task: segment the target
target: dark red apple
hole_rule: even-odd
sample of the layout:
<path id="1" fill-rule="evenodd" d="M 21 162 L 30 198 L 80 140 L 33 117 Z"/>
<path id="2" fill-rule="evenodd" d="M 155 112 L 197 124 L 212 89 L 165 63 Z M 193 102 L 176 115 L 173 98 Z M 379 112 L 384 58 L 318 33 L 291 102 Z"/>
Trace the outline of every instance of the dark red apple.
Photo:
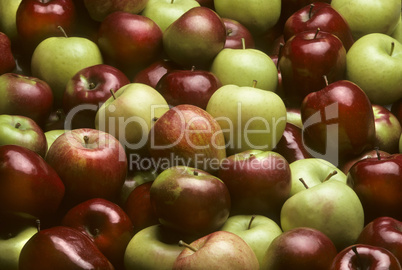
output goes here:
<path id="1" fill-rule="evenodd" d="M 227 18 L 222 18 L 222 20 L 225 26 L 227 35 L 226 34 L 226 39 L 225 43 L 224 48 L 238 49 L 242 49 L 243 47 L 243 43 L 242 39 L 244 39 L 244 47 L 247 48 L 253 48 L 255 47 L 254 38 L 250 31 L 243 25 L 239 22 L 235 20 Z"/>
<path id="2" fill-rule="evenodd" d="M 133 79 L 133 83 L 142 83 L 150 86 L 154 88 L 155 88 L 160 78 L 168 72 L 174 70 L 178 70 L 179 66 L 175 63 L 172 61 L 168 59 L 159 59 L 161 60 L 157 60 L 145 68 L 140 71 L 135 75 Z"/>
<path id="3" fill-rule="evenodd" d="M 12 72 L 16 66 L 16 61 L 15 61 L 11 46 L 11 42 L 8 36 L 2 32 L 0 32 L 0 60 L 1 58 L 0 67 L 0 75 L 8 72 Z"/>
<path id="4" fill-rule="evenodd" d="M 374 149 L 366 151 L 357 157 L 351 159 L 347 161 L 343 164 L 341 166 L 341 170 L 347 175 L 351 167 L 357 162 L 364 159 L 369 158 L 376 158 L 379 156 L 381 157 L 379 158 L 390 156 L 391 154 L 377 149 Z"/>

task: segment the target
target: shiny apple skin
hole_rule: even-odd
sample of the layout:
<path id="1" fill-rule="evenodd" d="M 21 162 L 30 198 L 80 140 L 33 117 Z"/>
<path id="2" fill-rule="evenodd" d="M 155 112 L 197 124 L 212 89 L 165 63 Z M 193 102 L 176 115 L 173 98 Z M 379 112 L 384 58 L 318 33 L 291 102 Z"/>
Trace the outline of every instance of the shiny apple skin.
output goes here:
<path id="1" fill-rule="evenodd" d="M 134 77 L 133 79 L 133 83 L 143 83 L 152 87 L 155 88 L 157 84 L 163 75 L 170 71 L 179 69 L 179 66 L 172 61 L 168 59 L 159 59 L 161 60 L 157 60 L 137 73 Z"/>
<path id="2" fill-rule="evenodd" d="M 250 31 L 243 25 L 239 22 L 235 20 L 227 18 L 222 18 L 222 20 L 225 26 L 227 34 L 225 43 L 224 48 L 239 49 L 243 49 L 243 44 L 242 39 L 244 39 L 244 42 L 245 48 L 255 48 L 255 45 L 254 38 Z"/>

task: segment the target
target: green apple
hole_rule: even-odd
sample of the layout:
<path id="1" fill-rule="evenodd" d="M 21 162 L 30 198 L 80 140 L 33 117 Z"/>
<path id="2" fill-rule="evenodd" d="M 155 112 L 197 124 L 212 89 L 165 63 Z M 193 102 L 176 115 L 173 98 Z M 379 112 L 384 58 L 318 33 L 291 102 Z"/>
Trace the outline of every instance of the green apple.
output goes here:
<path id="1" fill-rule="evenodd" d="M 281 211 L 281 226 L 284 232 L 299 227 L 308 227 L 316 229 L 328 236 L 339 250 L 353 244 L 357 239 L 364 226 L 364 214 L 362 205 L 356 193 L 347 185 L 339 181 L 330 179 L 318 185 L 305 189 L 290 197 L 284 204 Z"/>
<path id="2" fill-rule="evenodd" d="M 334 165 L 326 160 L 319 158 L 309 158 L 305 159 L 301 159 L 290 163 L 291 177 L 292 186 L 291 188 L 290 197 L 301 191 L 305 190 L 305 187 L 299 179 L 302 178 L 307 186 L 311 188 L 312 187 L 322 183 L 330 178 L 332 180 L 337 180 L 341 182 L 346 184 L 347 177 L 343 172 Z M 332 175 L 335 170 L 336 174 Z"/>
<path id="3" fill-rule="evenodd" d="M 239 22 L 248 28 L 252 33 L 257 34 L 262 34 L 266 32 L 276 24 L 279 19 L 281 11 L 281 0 L 259 1 L 261 0 L 215 0 L 214 3 L 215 9 L 218 14 L 223 17 L 235 20 Z"/>
<path id="4" fill-rule="evenodd" d="M 355 42 L 351 47 L 347 54 L 347 64 L 346 73 L 347 79 L 355 83 L 367 94 L 372 104 L 387 105 L 393 103 L 402 97 L 402 44 L 395 39 L 385 34 L 377 33 L 365 35 Z"/>
<path id="5" fill-rule="evenodd" d="M 169 108 L 168 104 L 161 94 L 153 88 L 147 85 L 139 83 L 131 83 L 122 87 L 101 106 L 98 111 L 95 118 L 95 125 L 96 129 L 104 131 L 111 134 L 119 140 L 127 152 L 134 153 L 143 153 L 148 139 L 148 135 L 154 120 L 160 118 Z"/>
<path id="6" fill-rule="evenodd" d="M 145 8 L 142 12 L 142 15 L 147 17 L 153 20 L 161 29 L 163 31 L 172 23 L 176 20 L 187 11 L 192 8 L 201 5 L 195 0 L 149 0 Z"/>
<path id="7" fill-rule="evenodd" d="M 79 71 L 87 67 L 103 63 L 102 56 L 97 44 L 86 38 L 80 37 L 51 37 L 42 41 L 34 50 L 31 61 L 31 67 L 32 75 L 46 81 L 50 86 L 53 92 L 56 105 L 61 105 L 63 96 L 68 81 Z"/>
<path id="8" fill-rule="evenodd" d="M 206 111 L 212 115 L 218 122 L 224 134 L 227 147 L 227 153 L 230 155 L 252 149 L 268 151 L 274 148 L 283 134 L 286 124 L 286 116 L 287 114 L 285 105 L 281 98 L 273 92 L 263 90 L 258 88 L 245 86 L 241 87 L 231 84 L 220 87 L 212 96 L 207 105 Z"/>
<path id="9" fill-rule="evenodd" d="M 391 35 L 391 37 L 395 38 L 397 40 L 401 43 L 402 43 L 402 12 L 400 18 L 400 19 L 395 29 Z"/>
<path id="10" fill-rule="evenodd" d="M 332 0 L 331 6 L 342 15 L 349 25 L 351 29 L 354 39 L 357 40 L 363 36 L 372 33 L 383 33 L 389 35 L 393 32 L 399 20 L 401 9 L 401 1 L 397 0 L 386 0 L 388 1 L 380 0 Z"/>
<path id="11" fill-rule="evenodd" d="M 17 10 L 22 0 L 4 0 L 0 1 L 0 32 L 4 33 L 9 37 L 12 42 L 15 41 L 18 35 L 16 24 L 16 16 Z"/>
<path id="12" fill-rule="evenodd" d="M 236 215 L 228 218 L 224 225 L 219 230 L 231 232 L 239 236 L 251 247 L 255 254 L 258 260 L 261 266 L 266 251 L 273 240 L 282 233 L 282 229 L 280 228 L 278 224 L 271 219 L 265 216 L 259 215 Z"/>
<path id="13" fill-rule="evenodd" d="M 48 149 L 49 149 L 52 144 L 61 134 L 65 133 L 65 130 L 57 129 L 55 130 L 50 130 L 45 132 L 44 134 L 46 138 Z"/>
<path id="14" fill-rule="evenodd" d="M 257 49 L 236 49 L 226 48 L 220 51 L 213 61 L 211 66 L 210 71 L 216 75 L 223 85 L 232 84 L 240 86 L 252 86 L 255 81 L 257 82 L 257 87 L 261 89 L 275 92 L 278 84 L 278 73 L 277 68 L 272 59 L 265 53 Z"/>
<path id="15" fill-rule="evenodd" d="M 127 246 L 124 257 L 124 264 L 126 269 L 146 269 L 171 270 L 176 259 L 184 248 L 178 245 L 179 241 L 182 240 L 180 235 L 172 231 L 168 230 L 160 225 L 152 225 L 136 233 Z"/>

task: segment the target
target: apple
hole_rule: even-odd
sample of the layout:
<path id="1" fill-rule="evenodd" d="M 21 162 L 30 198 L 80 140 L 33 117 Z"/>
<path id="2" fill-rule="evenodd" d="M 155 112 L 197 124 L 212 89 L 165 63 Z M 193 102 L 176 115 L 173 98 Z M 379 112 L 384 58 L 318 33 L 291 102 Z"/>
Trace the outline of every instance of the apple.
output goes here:
<path id="1" fill-rule="evenodd" d="M 220 179 L 202 170 L 184 166 L 175 166 L 167 169 L 160 173 L 154 181 L 150 189 L 150 198 L 152 206 L 161 224 L 178 232 L 187 235 L 202 236 L 217 230 L 223 225 L 229 216 L 231 204 L 230 195 L 227 187 Z"/>
<path id="2" fill-rule="evenodd" d="M 160 171 L 172 166 L 181 165 L 197 168 L 213 174 L 218 171 L 220 163 L 226 156 L 225 140 L 219 123 L 206 111 L 196 106 L 187 104 L 183 104 L 171 108 L 155 121 L 149 133 L 148 144 L 150 156 L 154 161 L 156 166 L 155 170 Z"/>
<path id="3" fill-rule="evenodd" d="M 357 162 L 364 159 L 369 158 L 376 158 L 381 157 L 379 158 L 390 156 L 391 154 L 387 152 L 383 151 L 380 150 L 376 148 L 377 149 L 368 150 L 364 152 L 359 156 L 346 161 L 346 162 L 342 164 L 340 168 L 344 173 L 346 175 L 347 175 L 351 167 Z"/>
<path id="4" fill-rule="evenodd" d="M 51 112 L 53 105 L 53 92 L 49 85 L 44 81 L 34 77 L 26 76 L 14 73 L 7 73 L 0 75 L 0 92 L 3 97 L 0 101 L 0 114 L 20 115 L 28 117 L 35 121 L 40 126 L 43 128 Z"/>
<path id="5" fill-rule="evenodd" d="M 127 200 L 131 193 L 134 189 L 142 184 L 155 180 L 157 173 L 149 168 L 144 169 L 146 168 L 139 167 L 138 169 L 133 167 L 135 166 L 130 162 L 133 160 L 129 160 L 128 165 L 128 170 L 126 178 L 119 195 L 117 202 L 118 205 L 124 208 L 125 203 L 126 204 Z"/>
<path id="6" fill-rule="evenodd" d="M 375 147 L 378 147 L 378 149 L 392 154 L 399 152 L 399 141 L 401 136 L 402 130 L 401 125 L 398 119 L 385 107 L 377 104 L 373 104 L 373 109 L 375 120 L 375 126 L 376 134 Z"/>
<path id="7" fill-rule="evenodd" d="M 283 26 L 288 18 L 294 13 L 308 5 L 319 2 L 331 3 L 331 0 L 282 0 L 281 3 L 282 4 L 281 9 L 281 14 L 280 21 L 282 25 Z"/>
<path id="8" fill-rule="evenodd" d="M 18 31 L 17 33 L 16 18 L 16 14 L 19 6 L 22 0 L 2 0 L 4 1 L 0 1 L 0 28 L 2 32 L 7 35 L 12 42 L 13 42 L 17 41 Z"/>
<path id="9" fill-rule="evenodd" d="M 265 53 L 257 49 L 247 49 L 244 44 L 242 49 L 236 49 L 226 48 L 219 52 L 213 61 L 209 71 L 216 75 L 223 85 L 233 84 L 239 86 L 245 86 L 252 87 L 255 82 L 258 84 L 255 86 L 261 89 L 275 92 L 278 84 L 278 75 L 277 68 L 272 59 Z"/>
<path id="10" fill-rule="evenodd" d="M 292 124 L 300 128 L 301 129 L 303 129 L 303 125 L 301 116 L 301 112 L 300 107 L 287 107 L 287 122 Z"/>
<path id="11" fill-rule="evenodd" d="M 49 149 L 55 140 L 61 135 L 66 132 L 66 130 L 60 129 L 55 129 L 57 130 L 52 130 L 44 132 L 46 138 L 48 149 L 49 151 Z"/>
<path id="12" fill-rule="evenodd" d="M 155 87 L 156 90 L 162 94 L 170 106 L 176 106 L 182 104 L 188 104 L 193 105 L 205 110 L 208 102 L 213 93 L 222 86 L 220 81 L 215 74 L 206 70 L 196 70 L 194 66 L 191 70 L 173 70 L 168 72 L 162 76 Z"/>
<path id="13" fill-rule="evenodd" d="M 62 99 L 68 82 L 76 73 L 86 67 L 103 63 L 102 55 L 97 45 L 89 39 L 82 37 L 51 37 L 42 41 L 35 49 L 32 56 L 31 64 L 32 76 L 36 77 L 48 83 L 53 92 L 55 106 L 60 108 L 62 103 Z"/>
<path id="14" fill-rule="evenodd" d="M 391 35 L 391 37 L 395 38 L 397 40 L 402 43 L 402 12 L 401 10 L 401 15 L 400 20 L 397 25 L 395 29 Z"/>
<path id="15" fill-rule="evenodd" d="M 384 248 L 370 245 L 362 244 L 356 244 L 345 248 L 337 254 L 332 263 L 329 269 L 331 270 L 340 269 L 382 269 L 397 270 L 401 269 L 401 265 L 395 256 L 389 251 Z"/>
<path id="16" fill-rule="evenodd" d="M 330 84 L 320 90 L 309 94 L 304 98 L 301 107 L 301 114 L 304 127 L 303 133 L 307 148 L 314 157 L 319 157 L 327 160 L 337 166 L 349 159 L 360 155 L 365 151 L 373 148 L 375 141 L 375 120 L 371 102 L 366 94 L 359 86 L 352 82 L 347 80 L 341 80 Z"/>
<path id="17" fill-rule="evenodd" d="M 236 215 L 229 217 L 220 230 L 230 232 L 239 236 L 251 247 L 255 254 L 261 267 L 263 264 L 263 259 L 269 246 L 276 237 L 282 234 L 282 230 L 276 222 L 269 218 L 265 216 L 261 215 Z"/>
<path id="18" fill-rule="evenodd" d="M 132 81 L 134 83 L 142 83 L 150 86 L 154 88 L 155 88 L 161 77 L 167 73 L 167 72 L 180 69 L 180 68 L 177 64 L 172 61 L 168 59 L 159 59 L 152 63 L 151 64 L 140 71 L 135 75 Z"/>
<path id="19" fill-rule="evenodd" d="M 242 39 L 244 39 L 244 42 L 245 48 L 254 48 L 255 46 L 254 38 L 250 31 L 243 25 L 239 22 L 235 20 L 227 18 L 222 18 L 222 20 L 225 26 L 227 35 L 226 34 L 226 39 L 224 48 L 238 49 L 242 49 L 243 47 L 243 43 Z"/>
<path id="20" fill-rule="evenodd" d="M 289 164 L 285 158 L 279 154 L 272 151 L 252 150 L 248 150 L 230 156 L 221 162 L 221 165 L 217 175 L 225 184 L 229 191 L 231 199 L 231 215 L 250 215 L 254 214 L 266 216 L 278 222 L 282 205 L 288 199 L 291 188 L 291 172 Z"/>
<path id="21" fill-rule="evenodd" d="M 264 2 L 252 0 L 215 0 L 214 4 L 216 12 L 222 17 L 233 19 L 241 23 L 255 35 L 260 35 L 264 33 L 274 26 L 278 21 L 280 16 L 281 10 L 281 0 L 266 1 Z"/>
<path id="22" fill-rule="evenodd" d="M 395 102 L 402 97 L 402 44 L 395 39 L 385 34 L 377 33 L 372 33 L 364 36 L 357 40 L 350 49 L 347 54 L 347 62 L 346 75 L 347 79 L 359 85 L 368 96 L 372 103 L 384 106 Z M 396 2 L 390 1 L 386 3 Z"/>
<path id="23" fill-rule="evenodd" d="M 47 150 L 47 143 L 46 138 L 43 131 L 36 122 L 29 118 L 24 116 L 18 115 L 14 115 L 0 114 L 0 145 L 16 145 L 25 147 L 35 152 L 41 156 L 41 157 L 45 157 Z"/>
<path id="24" fill-rule="evenodd" d="M 13 54 L 11 46 L 11 42 L 9 38 L 5 33 L 1 32 L 0 33 L 0 57 L 2 60 L 0 64 L 0 75 L 9 72 L 13 71 L 16 66 L 16 63 Z"/>
<path id="25" fill-rule="evenodd" d="M 251 149 L 268 151 L 274 148 L 283 134 L 286 124 L 286 108 L 281 98 L 273 92 L 246 86 L 241 87 L 234 85 L 224 85 L 215 92 L 210 99 L 207 106 L 206 111 L 214 117 L 218 122 L 223 132 L 226 142 L 228 155 L 230 155 Z"/>
<path id="26" fill-rule="evenodd" d="M 284 26 L 284 40 L 286 41 L 296 34 L 308 30 L 315 30 L 318 28 L 322 31 L 331 33 L 338 37 L 342 42 L 347 52 L 354 42 L 354 41 L 350 27 L 343 17 L 328 3 L 322 2 L 316 2 L 305 6 L 291 15 L 287 20 Z"/>
<path id="27" fill-rule="evenodd" d="M 2 177 L 0 179 L 0 212 L 7 212 L 29 217 L 42 218 L 53 215 L 57 212 L 65 193 L 65 186 L 56 172 L 43 158 L 36 153 L 24 147 L 16 145 L 4 145 L 0 147 L 0 173 Z"/>
<path id="28" fill-rule="evenodd" d="M 76 229 L 64 226 L 55 226 L 47 229 L 41 230 L 29 239 L 24 246 L 21 251 L 19 259 L 19 269 L 41 269 L 45 270 L 49 269 L 97 269 L 114 270 L 113 266 L 88 237 Z"/>
<path id="29" fill-rule="evenodd" d="M 280 69 L 285 102 L 288 107 L 300 107 L 303 100 L 309 93 L 321 90 L 326 84 L 323 76 L 325 75 L 330 83 L 345 79 L 346 63 L 346 51 L 341 40 L 333 34 L 328 32 L 322 31 L 318 28 L 297 33 L 286 41 L 279 56 L 279 69 Z"/>
<path id="30" fill-rule="evenodd" d="M 89 237 L 112 264 L 118 269 L 123 267 L 123 262 L 125 250 L 129 242 L 134 235 L 134 227 L 128 215 L 116 204 L 103 198 L 95 198 L 83 202 L 73 207 L 66 213 L 61 221 L 61 225 L 71 227 L 78 230 Z"/>
<path id="31" fill-rule="evenodd" d="M 401 1 L 397 0 L 384 1 L 378 0 L 356 0 L 352 1 L 346 0 L 331 0 L 331 6 L 339 12 L 349 25 L 355 40 L 357 40 L 363 36 L 372 33 L 381 33 L 389 35 L 393 32 L 399 20 L 401 9 Z"/>
<path id="32" fill-rule="evenodd" d="M 271 243 L 264 255 L 262 264 L 260 269 L 301 269 L 328 269 L 337 254 L 336 248 L 334 244 L 328 236 L 316 229 L 305 227 L 299 227 L 285 232 L 276 237 Z"/>
<path id="33" fill-rule="evenodd" d="M 195 0 L 149 0 L 141 14 L 149 18 L 155 22 L 160 28 L 164 32 L 168 26 L 169 26 L 175 21 L 182 15 L 189 10 L 194 7 L 199 7 L 200 3 Z"/>
<path id="34" fill-rule="evenodd" d="M 84 4 L 90 16 L 93 20 L 101 22 L 110 14 L 114 12 L 124 12 L 134 14 L 138 14 L 144 9 L 148 2 L 148 0 L 83 0 Z"/>
<path id="35" fill-rule="evenodd" d="M 357 239 L 364 226 L 364 212 L 362 204 L 358 196 L 351 187 L 342 182 L 337 180 L 329 179 L 320 184 L 310 187 L 306 185 L 306 189 L 297 193 L 289 198 L 284 204 L 281 211 L 281 227 L 284 232 L 291 230 L 298 227 L 307 227 L 317 229 L 329 237 L 339 251 L 340 250 L 354 243 Z"/>
<path id="36" fill-rule="evenodd" d="M 125 85 L 130 83 L 130 81 L 124 73 L 118 69 L 112 66 L 104 64 L 100 64 L 87 67 L 79 71 L 67 82 L 66 89 L 63 96 L 63 109 L 67 116 L 66 117 L 67 124 L 71 124 L 70 128 L 65 126 L 66 129 L 84 128 L 82 127 L 95 128 L 95 121 L 96 113 L 99 108 L 106 100 L 112 96 L 111 90 L 115 92 Z M 78 122 L 83 123 L 82 126 L 77 126 Z"/>
<path id="37" fill-rule="evenodd" d="M 72 34 L 74 30 L 76 19 L 76 9 L 73 0 L 49 0 L 45 1 L 39 0 L 23 0 L 17 9 L 16 18 L 16 25 L 20 43 L 22 42 L 23 49 L 31 53 L 36 46 L 42 41 L 47 38 L 57 36 L 62 36 L 64 33 L 57 28 L 62 27 L 66 34 Z"/>
<path id="38" fill-rule="evenodd" d="M 47 119 L 43 130 L 46 132 L 52 130 L 64 130 L 65 128 L 65 122 L 66 116 L 63 110 L 59 108 L 60 109 L 52 110 L 52 111 Z"/>
<path id="39" fill-rule="evenodd" d="M 163 47 L 166 54 L 171 60 L 184 67 L 188 68 L 194 66 L 199 69 L 208 68 L 214 58 L 224 47 L 226 36 L 226 28 L 220 16 L 209 8 L 205 7 L 194 7 L 187 11 L 172 23 L 163 33 Z"/>
<path id="40" fill-rule="evenodd" d="M 66 188 L 66 193 L 64 199 L 64 205 L 71 207 L 86 200 L 94 198 L 102 198 L 110 200 L 116 199 L 120 191 L 125 179 L 127 171 L 127 159 L 123 148 L 119 141 L 110 134 L 94 129 L 76 129 L 71 131 L 67 131 L 58 137 L 53 143 L 46 155 L 46 161 L 53 167 L 60 177 Z"/>
<path id="41" fill-rule="evenodd" d="M 402 260 L 402 222 L 391 217 L 383 216 L 375 219 L 365 226 L 357 239 L 356 243 L 370 245 L 384 248 L 392 252 L 396 257 L 401 264 Z"/>
<path id="42" fill-rule="evenodd" d="M 259 263 L 257 258 L 250 246 L 239 236 L 233 233 L 225 231 L 216 231 L 200 238 L 194 241 L 190 244 L 181 243 L 185 246 L 185 248 L 176 259 L 172 268 L 173 270 L 184 269 L 216 269 L 220 268 L 225 269 L 259 269 Z"/>
<path id="43" fill-rule="evenodd" d="M 400 210 L 402 199 L 400 195 L 402 190 L 402 178 L 398 175 L 401 173 L 402 159 L 402 154 L 398 154 L 382 157 L 379 154 L 378 157 L 368 158 L 358 161 L 351 167 L 347 176 L 347 182 L 354 190 L 358 196 L 364 208 L 365 220 L 366 225 L 377 217 L 388 216 L 402 221 L 402 213 Z"/>
<path id="44" fill-rule="evenodd" d="M 156 23 L 147 17 L 141 15 L 120 11 L 116 11 L 106 17 L 100 24 L 98 32 L 97 43 L 104 57 L 105 63 L 116 67 L 123 71 L 130 77 L 137 72 L 157 59 L 161 54 L 163 49 L 162 42 L 162 31 Z"/>

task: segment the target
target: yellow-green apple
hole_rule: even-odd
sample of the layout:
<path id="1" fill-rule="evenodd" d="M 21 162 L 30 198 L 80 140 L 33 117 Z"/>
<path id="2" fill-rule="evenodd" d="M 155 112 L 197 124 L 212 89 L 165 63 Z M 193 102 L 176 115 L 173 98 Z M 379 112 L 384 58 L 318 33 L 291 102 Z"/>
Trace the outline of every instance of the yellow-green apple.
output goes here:
<path id="1" fill-rule="evenodd" d="M 272 59 L 265 53 L 258 49 L 247 48 L 243 47 L 242 49 L 236 49 L 226 48 L 219 52 L 217 56 L 214 59 L 210 68 L 210 71 L 216 75 L 223 85 L 233 84 L 239 86 L 245 86 L 252 87 L 257 81 L 257 88 L 274 92 L 275 92 L 278 84 L 278 75 L 277 68 Z"/>
<path id="2" fill-rule="evenodd" d="M 44 132 L 46 138 L 48 151 L 50 147 L 56 139 L 66 131 L 67 130 L 61 129 L 54 129 L 56 130 L 51 130 Z"/>
<path id="3" fill-rule="evenodd" d="M 303 129 L 303 125 L 301 117 L 301 112 L 300 108 L 298 108 L 292 107 L 294 108 L 288 107 L 287 110 L 287 122 L 288 122 L 300 128 L 301 129 Z"/>
<path id="4" fill-rule="evenodd" d="M 185 269 L 216 269 L 220 268 L 225 269 L 246 269 L 255 270 L 259 269 L 259 263 L 257 258 L 250 246 L 239 236 L 233 233 L 225 231 L 216 231 L 202 237 L 189 244 L 179 242 L 185 245 L 185 249 L 181 252 L 175 261 L 172 270 Z"/>
<path id="5" fill-rule="evenodd" d="M 255 46 L 254 38 L 250 31 L 243 25 L 239 22 L 235 20 L 227 18 L 221 18 L 224 23 L 226 30 L 227 36 L 226 34 L 226 39 L 224 48 L 241 49 L 243 48 L 243 43 L 242 39 L 244 39 L 244 44 L 245 48 L 254 48 Z"/>
<path id="6" fill-rule="evenodd" d="M 103 63 L 103 59 L 100 51 L 96 43 L 84 37 L 51 37 L 42 41 L 34 50 L 31 61 L 31 66 L 32 76 L 36 77 L 47 82 L 53 91 L 54 101 L 57 108 L 61 107 L 63 97 L 68 81 L 79 71 L 86 67 Z"/>
<path id="7" fill-rule="evenodd" d="M 88 236 L 76 229 L 65 226 L 55 226 L 40 231 L 30 238 L 21 250 L 19 261 L 19 270 L 36 269 L 41 269 L 45 270 L 56 269 L 98 269 L 113 270 L 114 268 L 107 258 L 105 257 Z"/>
<path id="8" fill-rule="evenodd" d="M 183 104 L 171 108 L 155 121 L 149 133 L 148 145 L 150 155 L 156 166 L 155 170 L 160 171 L 172 166 L 181 165 L 197 168 L 214 174 L 218 171 L 220 163 L 226 156 L 225 140 L 220 126 L 213 116 L 204 110 L 196 106 L 187 104 Z"/>
<path id="9" fill-rule="evenodd" d="M 28 117 L 35 121 L 39 126 L 44 127 L 47 119 L 49 117 L 53 107 L 53 93 L 49 85 L 44 81 L 34 77 L 26 76 L 14 73 L 6 73 L 0 76 L 0 91 L 2 98 L 0 101 L 0 114 L 21 115 Z"/>
<path id="10" fill-rule="evenodd" d="M 316 229 L 305 227 L 299 227 L 285 232 L 276 237 L 271 243 L 264 255 L 263 262 L 260 269 L 268 270 L 285 269 L 298 269 L 302 270 L 319 269 L 328 269 L 337 254 L 337 250 L 333 242 L 322 232 Z"/>
<path id="11" fill-rule="evenodd" d="M 5 33 L 1 32 L 1 28 L 0 30 L 0 56 L 1 60 L 0 65 L 0 75 L 6 73 L 11 72 L 15 69 L 16 65 L 16 62 L 12 51 L 11 42 L 9 38 Z"/>
<path id="12" fill-rule="evenodd" d="M 284 232 L 299 227 L 309 227 L 319 230 L 330 238 L 338 250 L 340 250 L 354 243 L 357 239 L 364 226 L 364 210 L 359 198 L 352 188 L 343 182 L 336 180 L 330 179 L 322 183 L 312 187 L 306 185 L 306 189 L 290 197 L 284 204 L 281 211 L 281 226 Z"/>
<path id="13" fill-rule="evenodd" d="M 36 153 L 24 147 L 15 145 L 5 145 L 0 147 L 0 181 L 0 212 L 7 212 L 37 218 L 43 218 L 55 214 L 65 194 L 65 186 L 53 168 L 41 157 Z"/>
<path id="14" fill-rule="evenodd" d="M 220 230 L 231 232 L 239 236 L 251 247 L 255 254 L 259 263 L 261 267 L 262 265 L 264 256 L 268 248 L 274 239 L 281 234 L 282 234 L 282 230 L 278 224 L 274 221 L 266 216 L 260 215 L 236 215 L 229 217 Z"/>
<path id="15" fill-rule="evenodd" d="M 282 205 L 289 197 L 291 188 L 291 172 L 289 164 L 285 158 L 279 154 L 273 151 L 251 150 L 247 150 L 230 156 L 222 161 L 217 175 L 225 184 L 229 190 L 231 201 L 231 215 L 251 215 L 256 214 L 266 216 L 279 223 L 279 218 Z"/>
<path id="16" fill-rule="evenodd" d="M 245 86 L 241 87 L 234 85 L 224 85 L 215 92 L 211 97 L 205 110 L 216 119 L 221 127 L 226 141 L 228 155 L 230 155 L 247 150 L 272 150 L 276 145 L 283 134 L 286 124 L 286 108 L 284 102 L 278 95 L 273 92 L 264 90 L 258 88 Z"/>
<path id="17" fill-rule="evenodd" d="M 189 10 L 194 7 L 198 7 L 201 5 L 195 0 L 149 0 L 141 14 L 149 18 L 155 22 L 161 29 L 163 31 L 175 21 L 182 15 Z"/>
<path id="18" fill-rule="evenodd" d="M 17 145 L 25 147 L 39 154 L 41 157 L 45 157 L 47 150 L 47 143 L 46 138 L 43 131 L 39 125 L 34 121 L 31 118 L 19 115 L 0 114 L 0 145 Z"/>
<path id="19" fill-rule="evenodd" d="M 342 15 L 349 25 L 355 40 L 357 40 L 363 36 L 372 33 L 381 33 L 389 35 L 393 32 L 399 20 L 401 12 L 401 1 L 397 0 L 384 1 L 380 0 L 356 0 L 352 1 L 346 0 L 332 0 L 330 5 Z"/>
<path id="20" fill-rule="evenodd" d="M 19 6 L 22 0 L 2 0 L 4 1 L 0 1 L 0 27 L 1 31 L 5 33 L 9 38 L 12 42 L 16 42 L 18 34 L 16 24 L 16 14 Z"/>
<path id="21" fill-rule="evenodd" d="M 124 211 L 123 209 L 116 204 L 108 200 L 100 198 L 94 198 L 81 203 L 68 210 L 61 220 L 61 225 L 75 228 L 90 238 L 98 248 L 107 258 L 113 265 L 117 269 L 122 269 L 125 250 L 129 242 L 134 235 L 133 225 L 129 217 Z"/>
<path id="22" fill-rule="evenodd" d="M 264 2 L 259 1 L 233 0 L 215 0 L 214 2 L 215 10 L 220 16 L 228 18 L 233 19 L 239 22 L 249 29 L 254 35 L 260 35 L 266 32 L 276 24 L 279 19 L 281 11 L 281 0 L 264 1 Z"/>
<path id="23" fill-rule="evenodd" d="M 138 14 L 144 9 L 148 2 L 148 0 L 83 0 L 85 6 L 88 11 L 89 15 L 93 20 L 101 22 L 110 14 L 114 12 L 120 12 L 118 11 L 134 14 Z"/>
<path id="24" fill-rule="evenodd" d="M 148 66 L 138 72 L 134 77 L 132 81 L 134 83 L 142 83 L 150 86 L 154 88 L 155 88 L 157 84 L 161 77 L 167 73 L 167 72 L 180 69 L 180 68 L 177 64 L 172 61 L 168 59 L 159 59 L 152 63 Z"/>
<path id="25" fill-rule="evenodd" d="M 385 34 L 377 33 L 372 33 L 364 36 L 357 40 L 350 49 L 347 54 L 347 62 L 346 75 L 347 79 L 357 84 L 366 93 L 373 104 L 388 105 L 395 102 L 402 97 L 402 44 L 395 39 Z"/>
<path id="26" fill-rule="evenodd" d="M 220 179 L 202 170 L 184 166 L 175 166 L 162 171 L 154 181 L 150 189 L 150 198 L 152 206 L 161 224 L 165 226 L 187 235 L 194 235 L 198 237 L 202 236 L 217 230 L 224 224 L 229 216 L 231 204 L 230 195 L 227 187 Z"/>
<path id="27" fill-rule="evenodd" d="M 169 58 L 180 65 L 189 68 L 193 66 L 199 69 L 208 68 L 214 58 L 224 47 L 226 36 L 226 29 L 221 17 L 212 10 L 206 7 L 194 7 L 187 11 L 171 24 L 163 33 L 163 45 L 164 51 Z"/>
<path id="28" fill-rule="evenodd" d="M 112 200 L 116 199 L 125 180 L 127 169 L 127 159 L 123 148 L 119 141 L 111 135 L 102 131 L 91 129 L 75 129 L 64 133 L 55 140 L 46 155 L 46 161 L 53 167 L 60 177 L 66 188 L 66 192 L 64 198 L 64 206 L 70 207 L 92 198 L 102 198 Z"/>
<path id="29" fill-rule="evenodd" d="M 394 31 L 391 35 L 391 37 L 395 38 L 397 40 L 402 43 L 402 13 L 401 11 L 401 16 L 399 21 Z"/>

